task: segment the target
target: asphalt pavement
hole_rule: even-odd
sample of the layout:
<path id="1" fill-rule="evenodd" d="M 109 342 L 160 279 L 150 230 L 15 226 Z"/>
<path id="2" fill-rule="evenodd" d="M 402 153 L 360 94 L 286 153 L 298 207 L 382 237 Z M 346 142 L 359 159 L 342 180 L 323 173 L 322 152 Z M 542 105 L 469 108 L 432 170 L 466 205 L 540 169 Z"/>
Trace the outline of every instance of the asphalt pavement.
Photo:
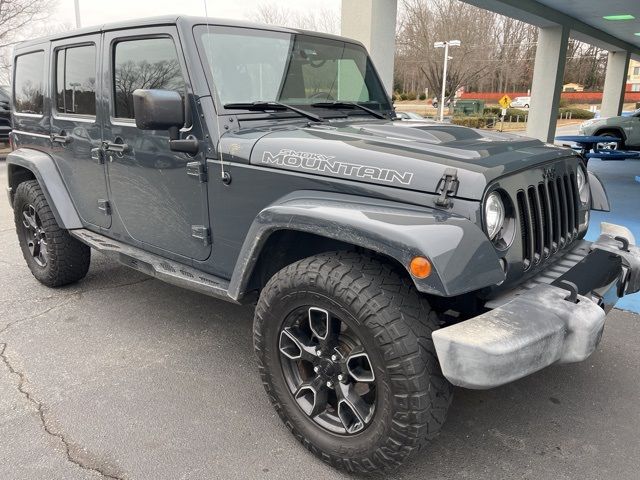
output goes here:
<path id="1" fill-rule="evenodd" d="M 336 479 L 351 478 L 326 466 L 295 441 L 274 413 L 260 384 L 253 356 L 251 335 L 252 309 L 222 302 L 150 279 L 94 253 L 88 277 L 76 285 L 54 290 L 42 286 L 31 276 L 20 254 L 10 209 L 4 197 L 0 201 L 0 479 L 245 479 Z M 457 390 L 446 425 L 437 440 L 388 479 L 581 479 L 638 480 L 640 459 L 640 316 L 614 310 L 609 316 L 603 340 L 596 354 L 581 364 L 552 367 L 510 385 L 488 391 Z M 0 161 L 0 185 L 6 185 L 6 165 Z"/>

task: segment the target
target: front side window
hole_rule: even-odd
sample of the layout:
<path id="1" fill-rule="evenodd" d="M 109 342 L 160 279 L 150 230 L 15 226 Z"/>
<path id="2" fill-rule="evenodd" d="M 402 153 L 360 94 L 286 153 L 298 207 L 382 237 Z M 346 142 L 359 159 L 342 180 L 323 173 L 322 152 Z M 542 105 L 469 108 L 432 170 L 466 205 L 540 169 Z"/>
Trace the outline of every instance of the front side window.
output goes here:
<path id="1" fill-rule="evenodd" d="M 115 118 L 134 118 L 133 99 L 133 92 L 137 89 L 152 89 L 175 90 L 184 95 L 185 86 L 175 45 L 171 38 L 163 37 L 126 41 L 120 41 L 115 45 L 113 67 L 114 105 Z"/>
<path id="2" fill-rule="evenodd" d="M 375 72 L 365 49 L 360 46 L 339 40 L 307 35 L 232 27 L 217 27 L 207 29 L 204 25 L 195 28 L 199 48 L 204 54 L 221 104 L 274 101 L 297 105 L 308 105 L 319 102 L 335 101 L 364 103 L 370 108 L 382 110 L 391 108 L 385 91 Z"/>
<path id="3" fill-rule="evenodd" d="M 96 112 L 96 48 L 94 44 L 58 50 L 56 57 L 56 106 L 58 112 L 63 113 L 95 116 Z"/>
<path id="4" fill-rule="evenodd" d="M 44 109 L 44 63 L 45 59 L 43 50 L 18 56 L 15 61 L 14 92 L 14 107 L 16 112 L 31 114 L 42 114 Z"/>

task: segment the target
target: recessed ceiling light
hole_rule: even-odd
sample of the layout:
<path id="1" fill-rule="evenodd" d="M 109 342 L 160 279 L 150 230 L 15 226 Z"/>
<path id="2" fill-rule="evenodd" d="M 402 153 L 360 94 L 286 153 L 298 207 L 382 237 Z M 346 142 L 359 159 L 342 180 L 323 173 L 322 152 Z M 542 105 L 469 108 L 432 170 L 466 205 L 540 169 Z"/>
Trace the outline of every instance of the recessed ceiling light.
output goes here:
<path id="1" fill-rule="evenodd" d="M 639 36 L 640 36 L 640 32 L 636 32 L 638 33 L 634 33 L 634 35 Z"/>
<path id="2" fill-rule="evenodd" d="M 619 14 L 615 15 L 611 15 L 603 16 L 603 19 L 608 20 L 614 21 L 631 20 L 635 19 L 636 18 L 632 15 L 628 14 Z"/>

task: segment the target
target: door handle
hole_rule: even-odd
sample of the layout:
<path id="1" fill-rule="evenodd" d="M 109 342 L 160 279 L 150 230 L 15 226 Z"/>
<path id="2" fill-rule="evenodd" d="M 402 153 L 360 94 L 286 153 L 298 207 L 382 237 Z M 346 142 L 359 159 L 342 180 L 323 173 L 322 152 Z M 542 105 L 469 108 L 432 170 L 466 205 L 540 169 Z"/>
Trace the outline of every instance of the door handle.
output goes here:
<path id="1" fill-rule="evenodd" d="M 61 144 L 65 145 L 71 142 L 72 141 L 72 137 L 68 135 L 63 131 L 59 133 L 61 134 L 52 134 L 51 137 L 52 142 Z"/>
<path id="2" fill-rule="evenodd" d="M 110 142 L 106 141 L 102 143 L 103 150 L 106 152 L 112 152 L 121 154 L 126 153 L 130 151 L 128 144 L 122 142 L 122 138 L 117 138 L 115 142 Z"/>

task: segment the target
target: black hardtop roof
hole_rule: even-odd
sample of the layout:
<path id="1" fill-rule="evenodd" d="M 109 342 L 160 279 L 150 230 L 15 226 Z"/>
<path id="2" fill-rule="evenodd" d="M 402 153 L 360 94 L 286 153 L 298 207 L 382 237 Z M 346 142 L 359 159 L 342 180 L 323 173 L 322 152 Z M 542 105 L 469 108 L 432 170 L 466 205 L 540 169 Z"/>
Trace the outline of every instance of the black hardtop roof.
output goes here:
<path id="1" fill-rule="evenodd" d="M 340 36 L 298 29 L 275 26 L 246 21 L 217 18 L 179 15 L 164 15 L 166 16 L 147 17 L 93 26 L 80 29 L 66 31 L 22 42 L 16 45 L 16 50 L 18 51 L 28 47 L 51 41 L 60 40 L 109 31 L 145 27 L 167 25 L 177 25 L 182 24 L 187 25 L 208 24 L 214 26 L 231 26 L 292 33 L 299 33 L 333 39 L 363 45 L 359 42 Z"/>

